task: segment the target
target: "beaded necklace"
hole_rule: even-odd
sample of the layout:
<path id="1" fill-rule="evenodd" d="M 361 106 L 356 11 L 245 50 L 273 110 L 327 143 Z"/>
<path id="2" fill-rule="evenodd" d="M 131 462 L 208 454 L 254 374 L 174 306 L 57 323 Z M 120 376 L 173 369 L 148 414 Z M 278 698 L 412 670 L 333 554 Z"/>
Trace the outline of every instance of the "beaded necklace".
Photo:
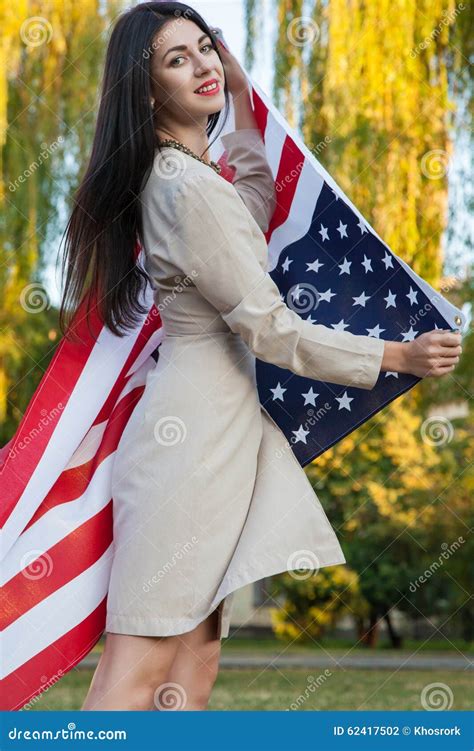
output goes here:
<path id="1" fill-rule="evenodd" d="M 207 166 L 211 167 L 215 170 L 217 174 L 221 174 L 221 167 L 216 161 L 207 162 L 196 154 L 186 146 L 178 141 L 174 139 L 166 139 L 158 141 L 160 146 L 170 146 L 175 148 L 195 158 Z"/>

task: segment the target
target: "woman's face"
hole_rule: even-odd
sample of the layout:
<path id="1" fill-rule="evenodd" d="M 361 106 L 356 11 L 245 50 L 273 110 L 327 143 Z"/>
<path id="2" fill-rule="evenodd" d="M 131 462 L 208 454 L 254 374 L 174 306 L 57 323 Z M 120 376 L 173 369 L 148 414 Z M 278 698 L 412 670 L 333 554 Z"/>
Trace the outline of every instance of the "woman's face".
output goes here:
<path id="1" fill-rule="evenodd" d="M 182 123 L 194 122 L 205 127 L 208 115 L 221 111 L 225 104 L 224 87 L 224 70 L 218 54 L 212 46 L 210 38 L 193 21 L 180 18 L 166 23 L 155 37 L 151 62 L 152 86 L 152 96 L 154 97 L 158 123 L 163 122 L 169 123 L 175 121 Z M 216 85 L 208 93 L 200 94 L 195 91 L 209 81 L 213 81 Z"/>

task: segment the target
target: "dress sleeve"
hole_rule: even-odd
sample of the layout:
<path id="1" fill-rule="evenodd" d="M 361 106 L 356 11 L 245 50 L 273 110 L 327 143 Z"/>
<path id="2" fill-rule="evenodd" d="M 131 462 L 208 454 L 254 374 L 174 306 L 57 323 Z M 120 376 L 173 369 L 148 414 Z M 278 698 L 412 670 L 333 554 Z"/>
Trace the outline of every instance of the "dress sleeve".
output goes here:
<path id="1" fill-rule="evenodd" d="M 262 231 L 266 233 L 276 206 L 276 194 L 274 178 L 267 160 L 265 146 L 259 129 L 246 128 L 237 130 L 220 137 L 222 142 L 227 151 L 227 163 L 236 169 L 233 181 L 233 185 Z"/>
<path id="2" fill-rule="evenodd" d="M 384 348 L 384 340 L 337 330 L 304 320 L 282 300 L 277 286 L 258 260 L 255 237 L 250 228 L 247 212 L 231 184 L 221 177 L 193 172 L 182 183 L 175 199 L 175 225 L 169 238 L 173 254 L 185 274 L 190 276 L 198 290 L 216 309 L 233 332 L 240 335 L 257 358 L 308 378 L 365 389 L 373 389 L 379 374 Z"/>

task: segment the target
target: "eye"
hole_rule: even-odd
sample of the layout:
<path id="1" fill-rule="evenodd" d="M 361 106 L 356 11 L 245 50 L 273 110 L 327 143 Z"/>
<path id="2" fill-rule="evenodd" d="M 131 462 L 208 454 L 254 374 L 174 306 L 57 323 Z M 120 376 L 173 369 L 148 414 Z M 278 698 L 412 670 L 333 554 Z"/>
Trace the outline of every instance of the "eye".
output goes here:
<path id="1" fill-rule="evenodd" d="M 208 44 L 202 45 L 204 46 L 200 48 L 203 49 L 203 48 L 208 47 L 209 49 L 213 49 L 211 44 L 207 43 Z"/>
<path id="2" fill-rule="evenodd" d="M 178 56 L 171 61 L 171 65 L 173 65 L 174 67 L 175 62 L 180 59 L 183 58 L 184 60 L 184 56 L 180 55 L 181 56 Z"/>

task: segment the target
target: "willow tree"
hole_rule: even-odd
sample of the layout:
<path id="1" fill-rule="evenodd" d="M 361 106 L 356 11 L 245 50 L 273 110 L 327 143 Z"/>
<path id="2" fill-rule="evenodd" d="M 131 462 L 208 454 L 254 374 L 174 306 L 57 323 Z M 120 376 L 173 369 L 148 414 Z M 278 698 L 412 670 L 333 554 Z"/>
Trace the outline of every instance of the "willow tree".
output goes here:
<path id="1" fill-rule="evenodd" d="M 467 0 L 456 5 L 452 0 L 424 0 L 415 4 L 394 0 L 312 0 L 273 0 L 277 22 L 274 50 L 273 100 L 310 148 L 327 144 L 316 156 L 391 248 L 432 285 L 440 289 L 444 265 L 442 246 L 449 219 L 448 202 L 449 173 L 454 140 L 472 115 L 472 101 L 467 93 L 472 73 L 472 38 L 469 29 L 472 22 Z M 389 618 L 390 605 L 404 602 L 402 594 L 430 549 L 428 531 L 443 520 L 443 498 L 456 505 L 453 482 L 466 483 L 464 468 L 449 465 L 448 448 L 426 440 L 426 399 L 421 396 L 432 387 L 426 382 L 386 408 L 308 467 L 308 473 L 342 539 L 348 561 L 360 574 L 361 589 L 370 604 L 372 625 L 382 616 Z M 252 66 L 258 29 L 264 24 L 262 0 L 247 0 L 247 66 Z M 451 395 L 456 392 L 457 378 L 450 375 Z M 452 467 L 455 477 L 445 472 L 445 466 Z M 466 508 L 459 506 L 460 520 Z M 466 497 L 467 487 L 457 497 Z M 460 108 L 464 113 L 464 121 L 459 119 Z"/>
<path id="2" fill-rule="evenodd" d="M 116 2 L 103 3 L 98 0 L 19 0 L 15 3 L 0 0 L 0 140 L 1 162 L 0 198 L 2 218 L 0 230 L 1 255 L 0 274 L 0 410 L 3 442 L 12 434 L 31 395 L 51 356 L 55 338 L 56 315 L 44 286 L 45 267 L 57 256 L 57 242 L 65 222 L 64 211 L 82 165 L 83 155 L 88 152 L 91 141 L 97 96 L 98 78 L 105 41 L 105 32 L 120 3 Z"/>

